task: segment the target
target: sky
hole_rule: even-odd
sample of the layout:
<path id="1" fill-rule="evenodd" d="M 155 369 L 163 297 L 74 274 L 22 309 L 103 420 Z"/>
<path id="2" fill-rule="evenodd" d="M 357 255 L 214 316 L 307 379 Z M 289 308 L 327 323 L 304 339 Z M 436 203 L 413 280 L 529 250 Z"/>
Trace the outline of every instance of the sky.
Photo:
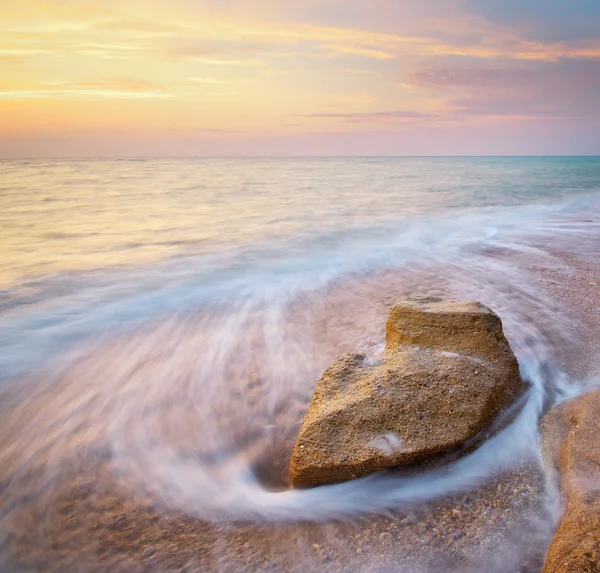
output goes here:
<path id="1" fill-rule="evenodd" d="M 413 155 L 600 155 L 600 0 L 94 0 L 0 0 L 0 157 L 43 157 Z"/>

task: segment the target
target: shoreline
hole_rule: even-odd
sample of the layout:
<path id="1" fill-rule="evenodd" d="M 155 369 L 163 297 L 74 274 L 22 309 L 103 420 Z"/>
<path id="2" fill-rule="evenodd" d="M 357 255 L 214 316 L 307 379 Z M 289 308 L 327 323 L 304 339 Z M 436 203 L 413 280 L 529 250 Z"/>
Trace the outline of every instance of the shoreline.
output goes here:
<path id="1" fill-rule="evenodd" d="M 164 507 L 134 483 L 124 489 L 123 477 L 107 455 L 105 461 L 93 461 L 89 467 L 58 467 L 52 481 L 37 496 L 33 493 L 39 485 L 36 476 L 20 476 L 21 495 L 0 501 L 11 501 L 11 510 L 4 518 L 7 553 L 0 558 L 7 571 L 279 571 L 349 571 L 354 570 L 385 571 L 400 566 L 410 573 L 435 570 L 471 572 L 482 566 L 489 573 L 515 571 L 534 573 L 541 570 L 546 547 L 553 533 L 544 502 L 545 476 L 539 467 L 526 463 L 469 493 L 453 496 L 408 512 L 395 512 L 389 517 L 357 518 L 348 522 L 244 524 L 209 524 Z M 575 348 L 564 340 L 556 342 L 556 354 L 575 378 L 584 379 L 599 371 L 598 352 L 593 343 L 600 329 L 597 311 L 599 298 L 600 266 L 584 259 L 565 253 L 556 255 L 564 262 L 564 268 L 537 268 L 538 286 L 566 305 L 576 318 L 582 339 Z M 389 302 L 385 296 L 379 303 L 383 308 Z M 365 294 L 360 284 L 357 293 Z M 374 320 L 371 314 L 362 321 Z"/>

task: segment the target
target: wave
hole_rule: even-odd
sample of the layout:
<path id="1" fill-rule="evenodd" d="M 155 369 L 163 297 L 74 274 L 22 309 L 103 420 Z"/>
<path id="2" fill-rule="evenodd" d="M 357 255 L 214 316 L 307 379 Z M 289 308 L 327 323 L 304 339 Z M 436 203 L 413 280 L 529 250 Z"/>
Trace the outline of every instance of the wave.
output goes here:
<path id="1" fill-rule="evenodd" d="M 558 232 L 565 236 L 588 234 L 598 227 L 593 221 L 573 221 L 573 213 L 588 212 L 597 205 L 597 194 L 569 201 L 507 209 L 493 208 L 405 220 L 341 231 L 295 236 L 274 245 L 243 248 L 211 255 L 175 257 L 150 265 L 35 278 L 0 293 L 0 380 L 21 376 L 31 368 L 37 368 L 53 356 L 60 355 L 74 343 L 110 330 L 129 329 L 146 321 L 214 306 L 225 306 L 238 301 L 247 301 L 251 304 L 287 303 L 325 288 L 337 280 L 406 266 L 415 262 L 433 265 L 443 261 L 468 260 L 477 249 L 507 249 L 513 251 L 538 248 L 527 245 L 527 237 Z"/>
<path id="2" fill-rule="evenodd" d="M 468 490 L 499 472 L 528 459 L 539 463 L 537 424 L 544 407 L 581 391 L 582 385 L 568 375 L 556 351 L 579 336 L 577 325 L 568 312 L 540 290 L 535 265 L 560 268 L 565 263 L 538 244 L 553 217 L 553 234 L 560 228 L 577 236 L 576 245 L 581 246 L 581 237 L 595 233 L 597 226 L 579 222 L 571 205 L 568 210 L 526 209 L 508 219 L 500 213 L 472 213 L 459 218 L 413 223 L 400 229 L 370 231 L 371 243 L 354 235 L 338 239 L 321 252 L 322 239 L 310 239 L 311 247 L 293 255 L 280 249 L 260 252 L 260 258 L 247 252 L 200 262 L 182 261 L 128 276 L 130 280 L 88 285 L 38 303 L 2 323 L 2 363 L 5 375 L 56 351 L 56 347 L 88 337 L 78 352 L 62 354 L 43 390 L 24 383 L 25 401 L 7 417 L 4 433 L 11 436 L 11 445 L 0 454 L 0 465 L 9 468 L 41 465 L 50 477 L 68 457 L 108 448 L 115 471 L 134 489 L 143 488 L 171 506 L 206 520 L 257 520 L 278 521 L 323 520 L 406 509 L 449 494 Z M 386 312 L 397 298 L 416 293 L 479 300 L 499 313 L 529 389 L 514 421 L 475 451 L 449 464 L 414 476 L 387 472 L 350 482 L 308 490 L 283 489 L 285 464 L 311 393 L 322 370 L 344 351 L 360 349 L 373 353 L 382 343 Z"/>

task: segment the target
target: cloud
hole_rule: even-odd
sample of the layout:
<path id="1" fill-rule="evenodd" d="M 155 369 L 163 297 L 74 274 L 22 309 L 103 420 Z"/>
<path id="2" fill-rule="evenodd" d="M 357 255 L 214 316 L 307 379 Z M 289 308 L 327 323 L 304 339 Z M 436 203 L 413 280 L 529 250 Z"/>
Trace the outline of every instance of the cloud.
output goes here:
<path id="1" fill-rule="evenodd" d="M 0 51 L 0 68 L 7 70 L 9 69 L 14 70 L 22 70 L 27 69 L 27 58 L 22 55 L 14 55 L 2 54 Z"/>
<path id="2" fill-rule="evenodd" d="M 121 33 L 130 38 L 152 39 L 155 38 L 168 38 L 180 36 L 188 31 L 188 27 L 182 24 L 173 24 L 141 19 L 128 19 L 106 18 L 96 22 L 94 29 L 112 33 Z"/>
<path id="3" fill-rule="evenodd" d="M 438 67 L 421 69 L 409 75 L 410 84 L 432 88 L 447 88 L 460 87 L 473 88 L 496 87 L 520 85 L 524 82 L 529 81 L 535 70 L 505 66 L 482 66 L 465 67 Z"/>
<path id="4" fill-rule="evenodd" d="M 358 112 L 354 113 L 322 113 L 296 114 L 295 117 L 318 118 L 339 119 L 345 122 L 352 123 L 377 122 L 390 121 L 424 119 L 435 119 L 440 116 L 436 114 L 425 113 L 413 111 L 397 110 L 389 111 Z"/>
<path id="5" fill-rule="evenodd" d="M 85 41 L 86 42 L 77 42 L 72 44 L 74 48 L 79 49 L 104 50 L 105 51 L 116 51 L 118 52 L 123 51 L 127 52 L 136 51 L 147 49 L 147 47 L 141 44 L 128 42 L 129 43 L 113 43 Z"/>
<path id="6" fill-rule="evenodd" d="M 383 60 L 392 60 L 396 58 L 398 54 L 375 47 L 338 44 L 339 45 L 324 45 L 319 47 L 329 53 L 330 55 L 341 56 L 351 55 L 352 56 L 359 56 L 372 59 Z"/>
<path id="7" fill-rule="evenodd" d="M 200 77 L 195 76 L 191 77 L 188 77 L 186 80 L 187 83 L 204 85 L 205 84 L 212 85 L 229 83 L 225 80 L 220 78 L 206 77 Z"/>
<path id="8" fill-rule="evenodd" d="M 211 41 L 208 39 L 178 39 L 166 45 L 166 54 L 171 57 L 183 59 L 190 58 L 198 58 L 222 56 L 231 51 L 230 47 L 227 43 L 219 41 Z"/>
<path id="9" fill-rule="evenodd" d="M 402 35 L 411 34 L 434 37 L 444 42 L 444 34 L 452 34 L 461 31 L 461 45 L 467 35 L 477 35 L 491 26 L 499 26 L 522 38 L 545 42 L 567 41 L 577 39 L 600 37 L 600 2 L 596 0 L 420 0 L 416 2 L 393 0 L 335 0 L 292 2 L 285 0 L 202 0 L 203 4 L 222 12 L 236 13 L 245 8 L 250 13 L 277 14 L 280 20 L 324 26 L 337 26 L 350 29 L 356 28 Z M 472 22 L 476 17 L 482 22 Z"/>
<path id="10" fill-rule="evenodd" d="M 211 135 L 215 136 L 224 135 L 224 136 L 231 135 L 240 135 L 246 133 L 244 130 L 233 129 L 217 128 L 209 128 L 200 127 L 196 128 L 173 128 L 169 131 L 182 132 L 188 134 L 199 134 L 211 136 Z"/>
<path id="11" fill-rule="evenodd" d="M 373 70 L 365 69 L 356 69 L 344 68 L 346 69 L 341 69 L 340 71 L 346 74 L 353 75 L 357 75 L 362 76 L 367 75 L 371 75 L 375 72 Z"/>
<path id="12" fill-rule="evenodd" d="M 125 79 L 113 79 L 72 83 L 66 82 L 49 82 L 43 86 L 25 89 L 8 89 L 0 90 L 0 100 L 66 99 L 86 99 L 90 100 L 113 99 L 159 99 L 172 97 L 170 93 L 165 92 L 159 84 L 144 80 L 123 78 Z"/>
<path id="13" fill-rule="evenodd" d="M 138 58 L 142 53 L 150 48 L 152 44 L 146 43 L 140 38 L 133 38 L 125 34 L 106 33 L 96 28 L 93 22 L 81 23 L 74 23 L 70 27 L 68 22 L 63 22 L 50 26 L 32 24 L 31 29 L 24 25 L 23 29 L 7 27 L 3 32 L 4 36 L 0 42 L 0 53 L 22 55 L 31 58 L 38 56 L 53 56 L 63 58 L 71 58 L 74 54 L 95 58 L 133 60 Z"/>
<path id="14" fill-rule="evenodd" d="M 249 50 L 247 45 L 241 45 L 238 41 L 204 39 L 192 39 L 180 38 L 166 44 L 164 49 L 168 58 L 179 60 L 190 60 L 213 66 L 260 67 L 266 63 L 255 55 L 261 51 L 256 45 L 256 50 L 248 57 Z"/>
<path id="15" fill-rule="evenodd" d="M 219 58 L 216 57 L 193 57 L 194 60 L 205 64 L 218 66 L 257 67 L 263 66 L 266 64 L 262 60 L 250 59 Z"/>
<path id="16" fill-rule="evenodd" d="M 77 50 L 77 54 L 88 57 L 95 58 L 110 60 L 120 60 L 139 61 L 141 58 L 121 53 L 117 53 L 105 50 L 97 49 L 83 49 L 81 50 Z"/>
<path id="17" fill-rule="evenodd" d="M 481 65 L 421 68 L 408 75 L 408 80 L 414 87 L 429 89 L 444 94 L 448 108 L 455 114 L 526 117 L 530 116 L 557 117 L 600 117 L 600 61 L 578 60 L 553 62 L 509 62 Z"/>
<path id="18" fill-rule="evenodd" d="M 57 35 L 79 33 L 88 33 L 92 25 L 92 21 L 80 19 L 61 19 L 46 17 L 42 19 L 29 19 L 23 23 L 9 26 L 4 30 L 5 33 L 22 34 Z"/>
<path id="19" fill-rule="evenodd" d="M 161 89 L 161 85 L 155 82 L 151 81 L 133 78 L 116 78 L 114 79 L 96 80 L 73 83 L 67 82 L 51 82 L 51 85 L 66 89 L 100 89 L 135 92 L 144 91 L 149 91 Z"/>
<path id="20" fill-rule="evenodd" d="M 113 90 L 91 89 L 85 90 L 79 89 L 73 90 L 63 89 L 59 90 L 43 89 L 33 89 L 31 90 L 0 90 L 0 100 L 9 101 L 52 99 L 76 99 L 93 100 L 116 99 L 159 99 L 171 97 L 171 95 L 163 92 L 134 92 Z"/>
<path id="21" fill-rule="evenodd" d="M 245 36 L 261 42 L 294 45 L 303 50 L 304 55 L 310 55 L 312 46 L 314 55 L 360 56 L 366 58 L 380 60 L 391 60 L 402 57 L 419 57 L 455 56 L 481 59 L 502 58 L 520 60 L 556 61 L 562 59 L 600 58 L 600 38 L 571 44 L 563 42 L 538 42 L 520 38 L 514 34 L 488 25 L 481 21 L 472 21 L 471 25 L 480 29 L 474 34 L 472 28 L 461 23 L 460 30 L 452 34 L 445 30 L 439 31 L 437 25 L 429 34 L 417 35 L 402 35 L 357 29 L 331 28 L 315 26 L 298 26 L 274 30 L 257 28 L 244 30 Z"/>
<path id="22" fill-rule="evenodd" d="M 54 53 L 54 51 L 49 49 L 23 48 L 0 48 L 0 57 L 6 56 L 7 57 L 22 57 L 22 58 L 39 55 L 45 55 Z"/>
<path id="23" fill-rule="evenodd" d="M 233 86 L 232 82 L 224 79 L 211 77 L 194 77 L 196 76 L 188 78 L 180 84 L 180 85 L 190 88 L 195 88 L 194 94 L 200 89 L 200 93 L 213 96 L 233 97 L 239 95 L 239 88 Z M 236 78 L 236 83 L 238 83 L 241 78 Z"/>
<path id="24" fill-rule="evenodd" d="M 191 130 L 198 133 L 217 134 L 241 134 L 246 132 L 244 130 L 228 129 L 205 128 L 199 128 Z"/>

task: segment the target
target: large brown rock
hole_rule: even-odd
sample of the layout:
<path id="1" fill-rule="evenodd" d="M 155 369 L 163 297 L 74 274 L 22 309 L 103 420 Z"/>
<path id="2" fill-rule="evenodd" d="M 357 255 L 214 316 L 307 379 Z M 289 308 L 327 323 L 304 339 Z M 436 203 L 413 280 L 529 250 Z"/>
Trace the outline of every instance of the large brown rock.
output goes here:
<path id="1" fill-rule="evenodd" d="M 389 316 L 386 331 L 386 348 L 380 360 L 373 361 L 360 354 L 345 355 L 329 367 L 318 382 L 294 448 L 290 468 L 290 481 L 293 486 L 302 487 L 349 480 L 386 468 L 411 465 L 457 448 L 484 430 L 501 410 L 520 393 L 522 386 L 517 362 L 503 333 L 500 319 L 492 310 L 478 303 L 467 303 L 429 297 L 408 299 L 396 305 Z"/>
<path id="2" fill-rule="evenodd" d="M 552 410 L 542 419 L 542 453 L 547 467 L 557 471 L 563 502 L 563 514 L 548 553 L 543 573 L 600 573 L 600 391 L 565 402 Z"/>

